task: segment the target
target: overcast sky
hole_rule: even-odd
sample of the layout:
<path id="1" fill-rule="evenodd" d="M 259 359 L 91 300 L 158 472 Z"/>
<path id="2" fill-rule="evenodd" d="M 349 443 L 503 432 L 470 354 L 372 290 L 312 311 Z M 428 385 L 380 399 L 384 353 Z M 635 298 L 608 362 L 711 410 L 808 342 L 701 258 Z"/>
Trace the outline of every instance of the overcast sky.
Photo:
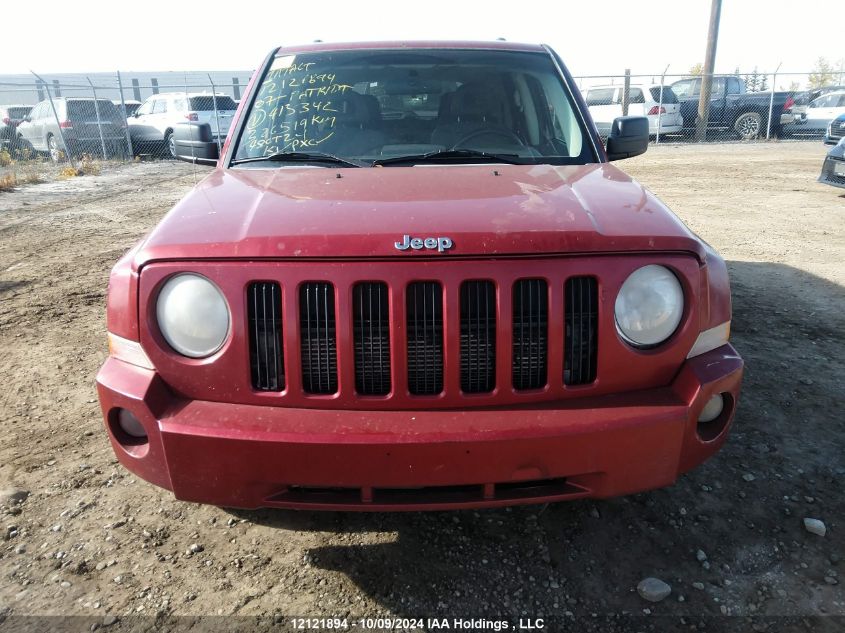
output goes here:
<path id="1" fill-rule="evenodd" d="M 0 63 L 0 74 L 38 72 L 252 70 L 275 45 L 307 42 L 400 39 L 496 39 L 547 43 L 558 51 L 574 74 L 617 74 L 630 67 L 634 73 L 659 73 L 669 63 L 671 72 L 685 72 L 704 57 L 710 0 L 637 0 L 523 1 L 516 3 L 427 0 L 423 2 L 369 0 L 361 2 L 325 0 L 319 2 L 204 0 L 129 0 L 122 2 L 87 0 L 69 5 L 56 2 L 55 28 L 33 31 L 25 18 L 15 28 L 3 28 L 4 54 Z M 845 9 L 841 0 L 803 0 L 791 3 L 768 0 L 724 0 L 716 71 L 731 72 L 737 67 L 749 72 L 754 66 L 769 73 L 782 61 L 782 71 L 808 71 L 820 55 L 834 62 L 845 57 L 843 38 L 824 27 L 840 21 Z M 18 15 L 24 18 L 33 10 L 22 3 Z"/>

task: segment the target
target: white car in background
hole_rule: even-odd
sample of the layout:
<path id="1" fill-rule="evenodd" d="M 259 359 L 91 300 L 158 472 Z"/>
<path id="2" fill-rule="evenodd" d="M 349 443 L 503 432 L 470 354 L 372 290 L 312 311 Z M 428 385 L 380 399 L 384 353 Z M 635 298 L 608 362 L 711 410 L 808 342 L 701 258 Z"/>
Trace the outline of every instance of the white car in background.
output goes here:
<path id="1" fill-rule="evenodd" d="M 652 84 L 631 84 L 629 88 L 629 102 L 628 115 L 646 116 L 649 121 L 649 133 L 657 136 L 659 120 L 659 134 L 667 134 L 680 133 L 683 127 L 683 121 L 677 96 L 667 84 L 663 86 Z M 614 119 L 623 115 L 622 105 L 624 85 L 611 85 L 607 86 L 591 86 L 583 92 L 588 108 L 601 136 L 608 136 Z"/>
<path id="2" fill-rule="evenodd" d="M 230 96 L 219 94 L 178 92 L 180 93 L 161 93 L 150 96 L 127 121 L 134 150 L 155 144 L 159 146 L 164 145 L 171 156 L 175 158 L 175 147 L 172 137 L 173 130 L 176 124 L 190 121 L 210 124 L 213 137 L 222 145 L 229 130 L 237 105 Z"/>
<path id="3" fill-rule="evenodd" d="M 805 116 L 799 123 L 802 131 L 810 131 L 818 133 L 823 133 L 827 131 L 830 123 L 840 115 L 845 113 L 845 90 L 830 92 L 830 93 L 820 96 L 808 104 Z"/>

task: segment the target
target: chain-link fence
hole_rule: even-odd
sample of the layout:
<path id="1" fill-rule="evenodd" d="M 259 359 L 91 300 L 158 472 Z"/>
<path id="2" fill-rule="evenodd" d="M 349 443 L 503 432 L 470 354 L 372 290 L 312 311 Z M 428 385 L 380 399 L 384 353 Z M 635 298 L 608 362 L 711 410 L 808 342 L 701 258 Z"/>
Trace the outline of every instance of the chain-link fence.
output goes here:
<path id="1" fill-rule="evenodd" d="M 188 121 L 208 122 L 219 145 L 224 141 L 242 93 L 250 77 L 250 72 L 222 73 L 119 73 L 108 74 L 44 76 L 40 75 L 0 77 L 0 144 L 15 158 L 48 156 L 55 161 L 70 160 L 88 156 L 108 160 L 126 160 L 136 156 L 168 157 L 173 155 L 172 132 L 177 123 Z"/>
<path id="2" fill-rule="evenodd" d="M 655 143 L 670 141 L 683 142 L 771 139 L 802 139 L 823 137 L 830 122 L 845 111 L 845 70 L 821 77 L 813 73 L 760 73 L 755 68 L 753 72 L 710 75 L 665 73 L 577 76 L 575 80 L 585 99 L 591 114 L 602 136 L 608 135 L 613 119 L 625 115 L 648 116 L 651 135 Z M 702 93 L 708 90 L 709 83 L 709 99 L 701 100 Z"/>
<path id="3" fill-rule="evenodd" d="M 171 135 L 175 125 L 185 121 L 208 122 L 219 145 L 225 138 L 241 95 L 251 75 L 250 71 L 218 72 L 106 73 L 49 75 L 0 75 L 0 145 L 14 157 L 47 156 L 57 161 L 89 156 L 99 159 L 127 160 L 137 156 L 169 157 L 172 153 Z M 831 120 L 845 111 L 845 70 L 820 77 L 809 72 L 760 73 L 756 70 L 706 77 L 700 74 L 630 73 L 574 77 L 601 134 L 606 137 L 615 118 L 626 114 L 647 116 L 654 143 L 737 140 L 821 138 Z M 710 83 L 710 98 L 703 104 L 700 97 Z M 701 125 L 705 109 L 707 126 Z"/>

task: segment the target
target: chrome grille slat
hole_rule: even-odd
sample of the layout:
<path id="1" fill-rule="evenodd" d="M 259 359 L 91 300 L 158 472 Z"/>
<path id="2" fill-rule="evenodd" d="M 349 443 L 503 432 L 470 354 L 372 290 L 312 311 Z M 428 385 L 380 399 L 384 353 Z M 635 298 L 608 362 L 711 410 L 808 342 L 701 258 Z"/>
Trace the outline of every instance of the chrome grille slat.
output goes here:
<path id="1" fill-rule="evenodd" d="M 323 282 L 305 282 L 300 287 L 300 340 L 303 389 L 306 393 L 319 394 L 334 394 L 338 387 L 334 289 L 331 284 Z"/>
<path id="2" fill-rule="evenodd" d="M 598 336 L 598 299 L 597 282 L 595 278 L 583 276 L 569 278 L 566 282 L 564 292 L 565 301 L 564 376 L 564 383 L 568 385 L 592 384 L 596 377 L 597 340 Z"/>
<path id="3" fill-rule="evenodd" d="M 495 343 L 496 327 L 495 304 L 495 285 L 489 281 L 466 281 L 461 285 L 460 300 L 460 324 L 461 390 L 466 393 L 483 393 L 492 391 L 495 385 Z"/>
<path id="4" fill-rule="evenodd" d="M 442 290 L 439 282 L 413 282 L 407 288 L 406 299 L 407 355 L 408 386 L 410 393 L 417 395 L 435 395 L 443 391 L 443 317 Z"/>
<path id="5" fill-rule="evenodd" d="M 516 282 L 513 288 L 513 339 L 512 343 L 513 351 L 512 380 L 514 388 L 518 390 L 543 388 L 547 381 L 548 343 L 548 292 L 545 280 L 539 279 L 523 279 Z"/>
<path id="6" fill-rule="evenodd" d="M 363 395 L 386 395 L 391 391 L 389 326 L 388 293 L 387 285 L 382 282 L 363 282 L 355 285 L 353 291 L 355 369 L 356 391 Z"/>
<path id="7" fill-rule="evenodd" d="M 281 289 L 279 284 L 270 282 L 257 282 L 249 285 L 247 289 L 247 297 L 249 332 L 250 363 L 253 388 L 262 391 L 283 391 L 285 384 L 281 337 L 282 332 L 281 315 Z"/>

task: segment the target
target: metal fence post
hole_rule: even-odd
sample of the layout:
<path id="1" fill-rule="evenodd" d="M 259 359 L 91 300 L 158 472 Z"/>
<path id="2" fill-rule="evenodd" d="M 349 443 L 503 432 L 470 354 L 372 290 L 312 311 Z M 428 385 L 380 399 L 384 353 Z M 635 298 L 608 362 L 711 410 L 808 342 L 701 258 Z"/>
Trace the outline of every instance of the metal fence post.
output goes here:
<path id="1" fill-rule="evenodd" d="M 773 75 L 772 85 L 770 91 L 770 96 L 768 113 L 766 139 L 768 140 L 770 137 L 772 122 L 773 105 L 774 93 L 776 89 L 776 79 L 778 71 L 782 64 L 782 62 L 778 64 Z"/>
<path id="2" fill-rule="evenodd" d="M 67 145 L 66 141 L 52 96 L 50 89 L 46 82 L 38 75 L 34 71 L 30 71 L 35 77 L 43 83 L 49 100 L 63 148 L 67 158 L 73 168 L 77 170 L 76 165 Z M 48 152 L 49 150 L 49 143 L 48 145 Z"/>
<path id="3" fill-rule="evenodd" d="M 631 73 L 630 69 L 625 69 L 624 84 L 622 98 L 622 115 L 627 117 L 629 108 L 630 88 Z"/>
<path id="4" fill-rule="evenodd" d="M 207 75 L 210 83 L 212 87 L 212 94 L 214 111 L 215 115 L 216 131 L 216 141 L 218 148 L 218 155 L 222 148 L 220 137 L 221 132 L 220 127 L 219 120 L 217 103 L 216 98 L 216 88 L 214 83 L 209 73 Z"/>
<path id="5" fill-rule="evenodd" d="M 102 126 L 97 97 L 96 89 L 90 77 L 85 76 L 91 86 L 94 99 L 94 104 L 95 112 L 103 157 L 104 161 L 108 159 L 108 155 L 104 138 L 102 128 Z"/>
<path id="6" fill-rule="evenodd" d="M 190 98 L 188 90 L 189 86 L 188 82 L 187 73 L 183 73 L 185 101 L 185 107 L 187 111 L 191 110 Z M 194 176 L 195 182 L 198 182 L 197 172 L 197 168 L 195 160 L 191 160 L 192 168 L 192 172 Z M 194 140 L 194 134 L 195 128 L 190 125 L 190 130 L 191 140 Z M 195 153 L 195 148 L 191 145 L 191 156 L 194 157 Z"/>
<path id="7" fill-rule="evenodd" d="M 663 109 L 663 98 L 665 79 L 666 74 L 671 64 L 667 64 L 666 68 L 665 68 L 661 77 L 658 108 L 657 125 L 655 137 L 655 144 L 659 144 L 661 121 Z"/>
<path id="8" fill-rule="evenodd" d="M 133 150 L 127 115 L 126 114 L 126 109 L 120 72 L 117 70 L 117 78 L 123 119 L 128 151 L 127 160 L 132 160 L 133 154 Z"/>

